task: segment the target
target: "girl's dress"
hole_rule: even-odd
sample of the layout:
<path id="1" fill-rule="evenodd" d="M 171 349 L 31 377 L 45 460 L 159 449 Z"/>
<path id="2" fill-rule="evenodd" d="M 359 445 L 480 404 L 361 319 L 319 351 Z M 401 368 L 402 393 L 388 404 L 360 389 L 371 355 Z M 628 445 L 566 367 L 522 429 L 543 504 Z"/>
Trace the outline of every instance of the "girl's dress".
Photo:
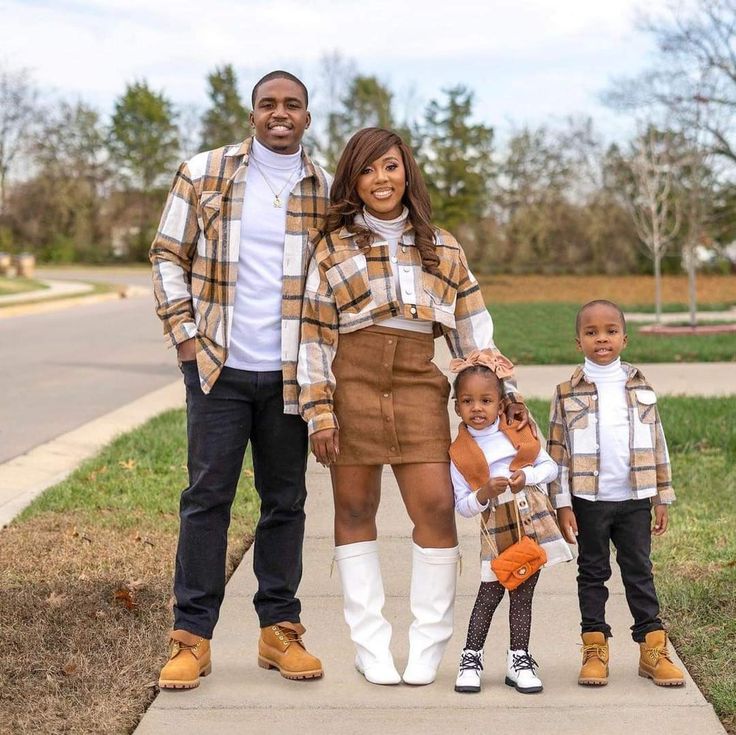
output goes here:
<path id="1" fill-rule="evenodd" d="M 504 419 L 498 418 L 492 426 L 479 430 L 462 426 L 458 436 L 451 448 L 451 471 L 457 512 L 467 518 L 481 513 L 483 521 L 496 546 L 494 551 L 485 534 L 481 532 L 481 581 L 488 582 L 498 580 L 490 565 L 493 558 L 518 540 L 516 516 L 510 503 L 516 502 L 524 534 L 536 541 L 547 554 L 546 567 L 573 559 L 573 555 L 560 530 L 546 491 L 546 483 L 556 479 L 557 465 L 537 441 L 520 452 L 515 444 L 514 427 L 508 428 Z M 522 468 L 526 477 L 526 486 L 516 494 L 508 490 L 485 505 L 478 503 L 475 492 L 480 485 L 477 471 L 475 477 L 467 469 L 467 460 L 461 461 L 460 457 L 471 455 L 476 462 L 481 453 L 486 466 L 482 471 L 493 477 L 510 477 L 514 470 Z M 458 464 L 470 478 L 466 479 Z"/>

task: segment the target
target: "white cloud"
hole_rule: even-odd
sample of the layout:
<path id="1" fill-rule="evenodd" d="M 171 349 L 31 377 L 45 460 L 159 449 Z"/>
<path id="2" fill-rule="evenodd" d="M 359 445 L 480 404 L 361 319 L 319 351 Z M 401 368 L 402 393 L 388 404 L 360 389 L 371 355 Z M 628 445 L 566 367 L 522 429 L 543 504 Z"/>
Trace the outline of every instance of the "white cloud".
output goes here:
<path id="1" fill-rule="evenodd" d="M 595 95 L 610 76 L 633 72 L 643 61 L 649 43 L 632 29 L 638 0 L 595 2 L 588 0 L 459 0 L 434 4 L 425 0 L 374 0 L 370 3 L 354 0 L 246 0 L 242 2 L 175 0 L 0 0 L 0 15 L 3 19 L 3 41 L 0 59 L 7 66 L 33 68 L 37 81 L 66 95 L 82 97 L 109 109 L 112 100 L 121 93 L 126 82 L 144 78 L 179 102 L 204 102 L 205 76 L 217 63 L 234 63 L 245 89 L 269 69 L 285 67 L 304 74 L 308 82 L 317 82 L 319 58 L 335 50 L 356 61 L 359 69 L 390 81 L 395 90 L 415 85 L 424 99 L 438 94 L 442 86 L 463 81 L 476 91 L 480 113 L 525 111 L 523 115 L 595 111 Z"/>

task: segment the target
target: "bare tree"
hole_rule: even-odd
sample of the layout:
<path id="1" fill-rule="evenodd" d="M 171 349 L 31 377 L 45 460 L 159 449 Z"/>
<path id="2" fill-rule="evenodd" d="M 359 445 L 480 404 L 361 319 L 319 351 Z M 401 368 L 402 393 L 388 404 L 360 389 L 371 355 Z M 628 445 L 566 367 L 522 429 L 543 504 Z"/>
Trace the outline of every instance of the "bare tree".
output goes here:
<path id="1" fill-rule="evenodd" d="M 698 126 L 707 133 L 707 145 L 712 152 L 732 163 L 736 163 L 736 0 L 697 0 L 687 3 L 670 0 L 664 14 L 648 17 L 642 24 L 643 30 L 655 38 L 660 56 L 654 68 L 633 79 L 618 80 L 604 96 L 605 101 L 613 107 L 642 110 L 656 108 L 664 111 L 670 124 L 674 123 L 685 129 Z"/>
<path id="2" fill-rule="evenodd" d="M 656 322 L 661 322 L 661 261 L 664 254 L 674 241 L 680 229 L 681 215 L 680 203 L 675 189 L 679 163 L 674 154 L 674 137 L 672 133 L 659 131 L 651 126 L 636 138 L 632 145 L 632 154 L 629 164 L 632 176 L 632 186 L 627 200 L 639 239 L 654 262 Z"/>
<path id="3" fill-rule="evenodd" d="M 38 104 L 38 92 L 30 77 L 28 70 L 8 70 L 0 68 L 0 215 L 5 213 L 7 178 L 15 159 L 32 136 L 32 127 L 37 116 Z"/>

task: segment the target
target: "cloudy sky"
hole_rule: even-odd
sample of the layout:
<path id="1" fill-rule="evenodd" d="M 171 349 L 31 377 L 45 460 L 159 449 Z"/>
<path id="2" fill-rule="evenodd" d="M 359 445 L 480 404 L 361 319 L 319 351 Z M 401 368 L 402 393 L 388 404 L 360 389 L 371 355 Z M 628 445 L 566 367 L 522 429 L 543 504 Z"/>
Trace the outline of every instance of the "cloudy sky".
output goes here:
<path id="1" fill-rule="evenodd" d="M 640 0 L 374 0 L 207 0 L 0 0 L 2 27 L 0 63 L 7 68 L 28 67 L 44 90 L 70 98 L 81 98 L 108 113 L 127 82 L 143 79 L 181 105 L 205 107 L 206 74 L 219 64 L 234 64 L 245 96 L 262 73 L 282 67 L 300 74 L 314 93 L 313 113 L 319 116 L 321 58 L 336 51 L 355 62 L 358 72 L 376 75 L 396 92 L 397 114 L 419 116 L 427 102 L 448 86 L 464 83 L 476 92 L 476 118 L 502 129 L 512 124 L 537 124 L 571 115 L 592 115 L 607 137 L 619 137 L 629 123 L 602 106 L 598 96 L 612 78 L 634 74 L 652 61 L 652 40 L 635 29 L 637 16 L 646 4 Z M 648 0 L 646 7 L 661 6 L 660 0 Z"/>

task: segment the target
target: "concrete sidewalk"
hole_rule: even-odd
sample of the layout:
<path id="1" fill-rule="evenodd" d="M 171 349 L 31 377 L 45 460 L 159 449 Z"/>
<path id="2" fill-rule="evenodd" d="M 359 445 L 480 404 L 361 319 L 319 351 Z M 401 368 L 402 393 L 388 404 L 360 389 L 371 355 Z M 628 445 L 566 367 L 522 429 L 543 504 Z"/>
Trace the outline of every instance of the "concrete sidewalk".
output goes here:
<path id="1" fill-rule="evenodd" d="M 249 553 L 231 579 L 213 641 L 213 672 L 198 689 L 186 692 L 161 692 L 136 729 L 137 735 L 223 735 L 247 733 L 282 735 L 293 730 L 307 735 L 367 734 L 438 735 L 460 732 L 474 733 L 482 731 L 571 735 L 594 732 L 598 735 L 713 735 L 726 732 L 688 674 L 685 688 L 661 689 L 637 675 L 638 648 L 629 637 L 630 618 L 618 574 L 612 581 L 608 612 L 616 636 L 612 641 L 611 681 L 607 687 L 593 690 L 576 685 L 579 662 L 578 612 L 574 562 L 544 571 L 536 593 L 531 650 L 539 664 L 546 691 L 536 695 L 522 695 L 504 685 L 505 651 L 508 644 L 507 601 L 501 603 L 487 641 L 483 691 L 476 695 L 460 695 L 453 691 L 456 667 L 478 585 L 478 528 L 474 520 L 458 519 L 464 565 L 458 588 L 455 633 L 449 645 L 436 682 L 428 687 L 381 687 L 368 684 L 353 668 L 354 653 L 342 615 L 341 592 L 337 574 L 330 576 L 332 553 L 332 499 L 328 472 L 311 461 L 308 472 L 307 534 L 304 547 L 304 576 L 300 591 L 308 647 L 322 658 L 326 674 L 322 680 L 293 682 L 257 667 L 256 646 L 259 630 L 251 601 L 256 585 Z M 392 648 L 400 671 L 408 654 L 407 632 L 411 620 L 408 597 L 411 559 L 410 525 L 391 471 L 385 470 L 379 522 L 379 540 L 386 593 L 385 613 L 394 627 Z M 661 393 L 691 393 L 711 382 L 702 379 L 703 365 L 651 366 L 647 374 Z M 569 377 L 572 365 L 520 369 L 518 386 L 527 395 L 549 396 L 559 375 Z M 712 380 L 723 380 L 719 393 L 736 393 L 733 364 L 714 368 Z"/>

